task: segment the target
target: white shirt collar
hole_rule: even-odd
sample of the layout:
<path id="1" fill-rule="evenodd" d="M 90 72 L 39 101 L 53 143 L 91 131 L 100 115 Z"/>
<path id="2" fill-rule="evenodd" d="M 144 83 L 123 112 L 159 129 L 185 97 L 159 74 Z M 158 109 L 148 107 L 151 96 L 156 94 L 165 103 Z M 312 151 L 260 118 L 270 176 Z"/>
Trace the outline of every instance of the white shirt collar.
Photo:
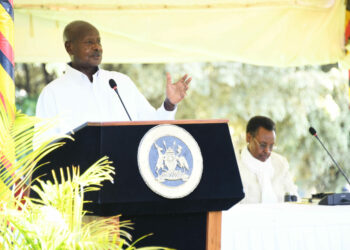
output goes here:
<path id="1" fill-rule="evenodd" d="M 261 203 L 277 203 L 277 198 L 272 186 L 272 179 L 274 172 L 270 157 L 264 162 L 257 159 L 250 153 L 246 146 L 242 151 L 241 155 L 241 159 L 244 164 L 248 169 L 250 171 L 257 177 L 261 192 Z"/>
<path id="2" fill-rule="evenodd" d="M 66 74 L 69 74 L 70 76 L 70 77 L 82 79 L 88 79 L 88 78 L 85 74 L 78 70 L 77 70 L 71 66 L 71 63 L 67 63 L 66 66 Z M 98 77 L 100 74 L 100 70 L 101 72 L 99 65 L 98 67 L 97 65 L 98 69 L 93 75 L 93 77 Z"/>
<path id="3" fill-rule="evenodd" d="M 263 171 L 267 169 L 272 168 L 271 161 L 270 157 L 264 162 L 257 159 L 251 154 L 247 147 L 245 147 L 242 151 L 241 156 L 242 160 L 252 172 L 257 173 Z"/>

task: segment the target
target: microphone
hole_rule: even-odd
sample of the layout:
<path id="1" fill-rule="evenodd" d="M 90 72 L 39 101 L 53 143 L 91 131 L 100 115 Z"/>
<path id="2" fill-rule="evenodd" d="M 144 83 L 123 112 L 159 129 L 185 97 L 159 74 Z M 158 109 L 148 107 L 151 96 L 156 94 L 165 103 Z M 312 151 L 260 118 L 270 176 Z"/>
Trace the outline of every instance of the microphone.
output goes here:
<path id="1" fill-rule="evenodd" d="M 115 83 L 114 79 L 110 79 L 109 82 L 110 87 L 115 91 L 118 96 L 121 103 L 130 121 L 132 121 L 132 120 L 122 100 L 120 96 L 118 91 L 116 81 Z"/>
<path id="2" fill-rule="evenodd" d="M 316 131 L 313 127 L 310 127 L 309 130 L 310 134 L 314 136 L 319 142 L 330 157 L 333 162 L 337 167 L 338 169 L 342 174 L 350 186 L 350 182 L 349 180 L 342 169 L 335 160 L 326 148 L 322 142 L 319 138 Z"/>

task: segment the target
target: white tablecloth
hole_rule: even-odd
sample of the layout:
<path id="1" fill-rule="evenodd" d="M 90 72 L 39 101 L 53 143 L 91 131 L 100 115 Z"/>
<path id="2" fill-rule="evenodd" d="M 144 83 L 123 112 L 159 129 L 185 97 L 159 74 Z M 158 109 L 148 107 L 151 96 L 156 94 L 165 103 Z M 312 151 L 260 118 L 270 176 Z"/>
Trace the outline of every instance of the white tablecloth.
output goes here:
<path id="1" fill-rule="evenodd" d="M 239 204 L 227 211 L 224 211 L 222 217 L 222 250 L 326 250 L 350 250 L 350 206 L 331 206 L 309 205 L 283 203 L 281 204 Z"/>

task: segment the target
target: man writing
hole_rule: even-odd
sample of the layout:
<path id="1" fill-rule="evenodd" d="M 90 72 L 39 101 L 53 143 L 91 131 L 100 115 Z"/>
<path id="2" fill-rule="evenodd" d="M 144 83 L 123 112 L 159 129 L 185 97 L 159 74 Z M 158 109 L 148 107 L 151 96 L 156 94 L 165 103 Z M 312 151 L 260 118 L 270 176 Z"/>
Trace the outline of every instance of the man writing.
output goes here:
<path id="1" fill-rule="evenodd" d="M 287 192 L 291 195 L 297 195 L 297 188 L 294 184 L 291 177 L 287 160 L 279 154 L 272 152 L 275 142 L 276 135 L 274 122 L 269 118 L 262 116 L 255 116 L 249 120 L 246 130 L 246 139 L 248 146 L 241 151 L 241 158 L 239 162 L 239 168 L 243 184 L 245 196 L 241 203 L 275 203 L 284 201 L 284 196 Z"/>
<path id="2" fill-rule="evenodd" d="M 171 83 L 171 77 L 167 73 L 166 94 L 166 98 L 162 106 L 156 110 L 151 106 L 145 98 L 138 90 L 129 77 L 121 73 L 108 71 L 99 68 L 102 58 L 102 51 L 101 39 L 98 31 L 95 27 L 88 23 L 83 21 L 74 21 L 66 26 L 63 34 L 64 40 L 65 48 L 71 59 L 63 76 L 56 79 L 45 87 L 39 97 L 36 110 L 36 116 L 43 118 L 49 118 L 58 115 L 62 118 L 59 125 L 56 129 L 56 133 L 65 133 L 88 121 L 128 121 L 129 118 L 114 90 L 110 88 L 109 81 L 112 79 L 116 82 L 120 95 L 125 105 L 132 120 L 161 120 L 174 119 L 176 111 L 176 106 L 185 96 L 191 79 L 185 74 L 180 80 L 175 83 Z"/>

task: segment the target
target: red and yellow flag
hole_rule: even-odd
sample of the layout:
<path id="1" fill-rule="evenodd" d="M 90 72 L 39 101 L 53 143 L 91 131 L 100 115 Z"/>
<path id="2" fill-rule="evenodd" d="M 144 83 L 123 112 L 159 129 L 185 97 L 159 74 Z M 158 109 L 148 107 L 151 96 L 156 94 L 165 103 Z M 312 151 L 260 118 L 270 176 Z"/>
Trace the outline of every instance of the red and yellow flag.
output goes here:
<path id="1" fill-rule="evenodd" d="M 8 113 L 14 118 L 15 108 L 15 97 L 14 74 L 14 55 L 13 50 L 14 38 L 14 19 L 13 4 L 13 0 L 0 0 L 0 96 L 1 104 L 5 106 Z"/>
<path id="2" fill-rule="evenodd" d="M 14 74 L 14 58 L 13 47 L 14 41 L 13 37 L 14 31 L 14 23 L 13 0 L 0 0 L 0 103 L 2 111 L 5 110 L 8 117 L 13 122 L 15 118 L 15 97 Z M 11 178 L 13 178 L 11 169 L 12 165 L 13 152 L 8 152 L 4 149 L 3 140 L 0 144 L 0 174 L 3 180 L 5 177 L 5 183 L 1 182 L 2 189 L 7 183 L 11 183 Z M 0 122 L 5 123 L 7 119 L 2 117 Z M 2 124 L 1 128 L 3 129 L 7 125 Z"/>

